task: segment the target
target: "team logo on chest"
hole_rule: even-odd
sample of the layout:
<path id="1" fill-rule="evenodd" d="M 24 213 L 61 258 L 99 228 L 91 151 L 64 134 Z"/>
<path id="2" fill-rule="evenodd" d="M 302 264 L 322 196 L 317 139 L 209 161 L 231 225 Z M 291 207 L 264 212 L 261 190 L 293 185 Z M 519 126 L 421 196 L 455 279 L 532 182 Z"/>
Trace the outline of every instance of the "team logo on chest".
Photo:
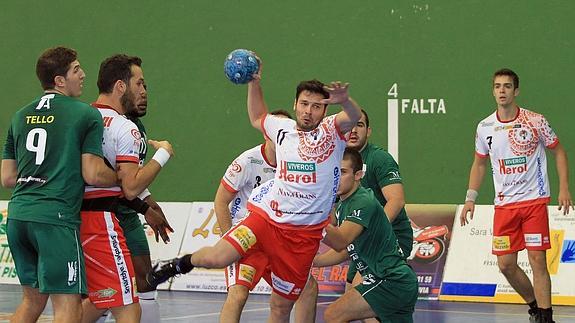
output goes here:
<path id="1" fill-rule="evenodd" d="M 510 145 L 510 147 L 514 154 L 518 156 L 531 156 L 535 151 L 537 147 L 539 139 L 538 133 L 529 120 L 529 117 L 522 113 L 519 117 L 516 125 L 519 125 L 519 127 L 514 127 L 508 131 L 508 138 Z"/>
<path id="2" fill-rule="evenodd" d="M 316 165 L 313 163 L 306 163 L 292 162 L 282 161 L 280 165 L 279 175 L 279 179 L 287 182 L 307 184 L 317 182 L 316 173 Z"/>
<path id="3" fill-rule="evenodd" d="M 299 131 L 298 134 L 299 138 L 298 153 L 301 158 L 306 161 L 314 161 L 319 164 L 329 158 L 335 149 L 335 138 L 333 133 L 329 130 L 327 124 L 322 123 L 315 129 L 309 132 L 305 132 Z"/>

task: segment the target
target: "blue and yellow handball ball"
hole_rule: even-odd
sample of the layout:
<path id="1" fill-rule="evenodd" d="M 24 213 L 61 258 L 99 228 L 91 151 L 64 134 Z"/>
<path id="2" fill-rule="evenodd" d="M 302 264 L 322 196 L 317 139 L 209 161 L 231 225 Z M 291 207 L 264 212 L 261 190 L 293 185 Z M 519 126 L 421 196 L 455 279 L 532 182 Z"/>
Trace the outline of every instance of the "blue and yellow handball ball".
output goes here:
<path id="1" fill-rule="evenodd" d="M 224 71 L 227 78 L 235 84 L 245 84 L 249 82 L 253 79 L 253 74 L 259 70 L 259 64 L 257 59 L 253 52 L 245 49 L 235 49 L 227 57 L 224 64 Z"/>

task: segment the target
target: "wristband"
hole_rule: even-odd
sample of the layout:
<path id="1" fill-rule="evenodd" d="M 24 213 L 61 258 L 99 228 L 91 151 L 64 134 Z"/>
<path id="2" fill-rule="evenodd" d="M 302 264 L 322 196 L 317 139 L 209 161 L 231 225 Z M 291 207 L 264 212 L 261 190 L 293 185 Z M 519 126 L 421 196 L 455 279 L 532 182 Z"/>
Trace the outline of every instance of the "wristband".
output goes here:
<path id="1" fill-rule="evenodd" d="M 468 189 L 466 195 L 466 197 L 465 202 L 472 201 L 470 202 L 475 202 L 476 198 L 478 197 L 478 193 L 477 191 L 472 189 Z"/>
<path id="2" fill-rule="evenodd" d="M 144 199 L 151 195 L 151 192 L 146 188 L 143 192 L 138 195 L 138 199 L 139 197 L 142 200 L 146 200 Z"/>
<path id="3" fill-rule="evenodd" d="M 156 152 L 152 158 L 154 160 L 159 163 L 162 168 L 166 163 L 167 163 L 170 158 L 170 155 L 167 150 L 163 148 L 159 148 Z"/>

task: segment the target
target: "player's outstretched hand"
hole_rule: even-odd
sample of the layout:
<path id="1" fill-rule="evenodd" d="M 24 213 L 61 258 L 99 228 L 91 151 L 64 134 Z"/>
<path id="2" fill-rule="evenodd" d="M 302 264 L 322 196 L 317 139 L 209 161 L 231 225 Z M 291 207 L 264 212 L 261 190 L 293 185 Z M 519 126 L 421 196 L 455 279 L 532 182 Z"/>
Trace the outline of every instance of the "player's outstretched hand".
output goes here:
<path id="1" fill-rule="evenodd" d="M 166 219 L 163 213 L 157 212 L 151 205 L 144 215 L 146 221 L 150 226 L 154 232 L 155 236 L 156 242 L 159 242 L 159 236 L 161 237 L 164 243 L 168 243 L 170 240 L 167 232 L 174 232 L 173 228 L 169 224 Z"/>
<path id="2" fill-rule="evenodd" d="M 560 191 L 558 198 L 558 209 L 559 211 L 563 210 L 563 215 L 565 215 L 569 214 L 570 209 L 575 210 L 575 207 L 569 191 L 567 190 L 563 190 L 565 191 Z"/>
<path id="3" fill-rule="evenodd" d="M 475 203 L 471 201 L 467 201 L 464 205 L 460 215 L 460 220 L 461 226 L 464 226 L 469 223 L 469 221 L 473 219 L 475 204 Z M 470 215 L 470 219 L 468 221 L 467 217 L 468 213 Z"/>
<path id="4" fill-rule="evenodd" d="M 158 141 L 149 139 L 148 142 L 153 148 L 157 150 L 160 148 L 164 148 L 172 157 L 174 154 L 172 146 L 168 141 Z"/>
<path id="5" fill-rule="evenodd" d="M 321 104 L 341 104 L 347 102 L 349 99 L 348 89 L 349 87 L 349 83 L 343 83 L 343 84 L 339 81 L 335 82 L 332 82 L 328 85 L 324 86 L 324 88 L 329 94 L 329 98 L 321 100 Z"/>

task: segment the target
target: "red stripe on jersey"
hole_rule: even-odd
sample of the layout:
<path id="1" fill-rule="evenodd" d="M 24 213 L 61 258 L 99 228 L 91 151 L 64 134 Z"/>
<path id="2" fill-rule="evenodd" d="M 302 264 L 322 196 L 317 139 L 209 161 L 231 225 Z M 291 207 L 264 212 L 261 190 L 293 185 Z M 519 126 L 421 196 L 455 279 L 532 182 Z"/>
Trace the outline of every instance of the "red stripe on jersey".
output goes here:
<path id="1" fill-rule="evenodd" d="M 521 109 L 522 108 L 518 107 L 517 113 L 515 117 L 513 119 L 506 121 L 502 121 L 499 117 L 498 111 L 496 111 L 496 116 L 497 120 L 501 123 L 509 123 L 514 121 L 519 117 L 521 110 Z"/>
<path id="2" fill-rule="evenodd" d="M 547 146 L 545 147 L 549 149 L 554 149 L 559 143 L 559 141 L 557 137 L 554 142 L 551 144 Z"/>
<path id="3" fill-rule="evenodd" d="M 228 183 L 222 178 L 221 181 L 221 183 L 226 190 L 231 193 L 236 193 L 239 191 L 237 190 L 236 190 Z"/>
<path id="4" fill-rule="evenodd" d="M 260 122 L 262 131 L 264 135 L 264 137 L 270 140 L 272 139 L 268 136 L 268 135 L 266 131 L 264 126 L 265 120 L 269 115 L 270 114 L 266 114 L 261 120 Z"/>
<path id="5" fill-rule="evenodd" d="M 101 109 L 109 109 L 113 110 L 117 112 L 117 110 L 110 106 L 109 105 L 101 104 L 95 102 L 91 104 L 94 107 Z"/>
<path id="6" fill-rule="evenodd" d="M 520 208 L 534 205 L 543 204 L 548 204 L 550 201 L 550 197 L 543 197 L 545 198 L 540 198 L 529 200 L 510 203 L 503 205 L 495 205 L 495 208 L 510 209 Z"/>
<path id="7" fill-rule="evenodd" d="M 123 192 L 119 191 L 102 190 L 104 189 L 100 190 L 88 191 L 84 193 L 84 199 L 89 199 L 105 197 L 110 197 L 121 196 Z"/>
<path id="8" fill-rule="evenodd" d="M 268 159 L 265 152 L 266 143 L 264 142 L 260 147 L 261 154 L 266 163 L 270 166 L 275 168 L 278 166 L 276 165 L 271 163 Z"/>
<path id="9" fill-rule="evenodd" d="M 280 228 L 288 230 L 297 230 L 305 232 L 313 237 L 317 236 L 322 237 L 322 233 L 323 229 L 329 224 L 331 219 L 329 217 L 324 221 L 320 223 L 313 225 L 295 225 L 287 223 L 279 223 L 272 220 L 267 214 L 264 210 L 255 205 L 248 201 L 247 207 L 249 211 L 255 213 L 260 216 L 273 225 Z"/>
<path id="10" fill-rule="evenodd" d="M 490 156 L 487 154 L 482 154 L 476 151 L 475 154 L 477 157 L 482 158 L 486 158 Z"/>
<path id="11" fill-rule="evenodd" d="M 139 163 L 139 158 L 135 156 L 131 156 L 119 155 L 121 156 L 116 156 L 116 161 L 119 162 L 128 162 Z"/>

